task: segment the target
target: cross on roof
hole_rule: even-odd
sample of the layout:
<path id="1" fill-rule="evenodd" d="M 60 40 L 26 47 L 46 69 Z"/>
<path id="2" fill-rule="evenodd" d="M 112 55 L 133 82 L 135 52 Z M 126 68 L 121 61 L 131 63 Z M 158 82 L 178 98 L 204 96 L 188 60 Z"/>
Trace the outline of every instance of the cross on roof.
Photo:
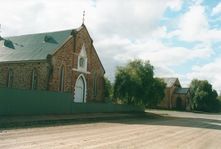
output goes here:
<path id="1" fill-rule="evenodd" d="M 83 12 L 82 24 L 84 24 L 85 18 L 85 9 Z"/>

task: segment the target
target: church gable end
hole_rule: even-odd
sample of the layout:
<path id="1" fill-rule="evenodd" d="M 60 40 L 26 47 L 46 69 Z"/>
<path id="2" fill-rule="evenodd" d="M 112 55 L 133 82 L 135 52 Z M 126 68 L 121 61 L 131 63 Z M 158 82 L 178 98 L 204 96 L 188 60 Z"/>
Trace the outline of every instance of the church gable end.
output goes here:
<path id="1" fill-rule="evenodd" d="M 65 72 L 63 77 L 65 78 L 63 82 L 64 86 L 64 92 L 73 92 L 73 102 L 74 98 L 78 98 L 79 95 L 76 95 L 76 88 L 76 83 L 78 86 L 77 79 L 79 82 L 79 75 L 85 78 L 84 82 L 86 87 L 85 92 L 85 96 L 83 101 L 98 100 L 103 100 L 103 89 L 104 85 L 103 84 L 104 70 L 99 58 L 94 48 L 92 40 L 85 26 L 83 24 L 72 36 L 68 38 L 67 42 L 58 49 L 56 51 L 52 56 L 52 61 L 53 71 L 52 76 L 50 81 L 50 85 L 49 89 L 55 91 L 59 91 L 59 82 L 61 82 L 59 75 L 60 73 L 61 66 L 65 66 Z M 96 82 L 94 83 L 95 78 L 93 77 L 96 72 Z M 92 93 L 95 91 L 97 92 L 98 89 L 100 91 L 97 93 Z M 79 102 L 79 98 L 75 101 Z M 96 90 L 92 89 L 96 87 Z M 92 95 L 97 95 L 95 96 Z"/>

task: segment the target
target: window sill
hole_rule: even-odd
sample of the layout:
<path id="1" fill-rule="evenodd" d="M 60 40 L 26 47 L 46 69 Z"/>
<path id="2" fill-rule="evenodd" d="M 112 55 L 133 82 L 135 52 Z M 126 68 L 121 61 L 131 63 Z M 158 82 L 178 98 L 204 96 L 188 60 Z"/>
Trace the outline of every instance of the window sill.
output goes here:
<path id="1" fill-rule="evenodd" d="M 73 68 L 72 70 L 75 71 L 88 74 L 92 74 L 90 72 L 80 69 Z"/>

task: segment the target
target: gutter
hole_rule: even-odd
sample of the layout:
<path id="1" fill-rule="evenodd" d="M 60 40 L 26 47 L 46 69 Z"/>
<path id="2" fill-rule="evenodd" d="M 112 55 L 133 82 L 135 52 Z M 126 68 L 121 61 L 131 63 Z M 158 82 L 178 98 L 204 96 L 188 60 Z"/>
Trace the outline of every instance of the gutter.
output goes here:
<path id="1" fill-rule="evenodd" d="M 17 63 L 15 64 L 20 63 L 24 63 L 28 62 L 32 63 L 41 62 L 47 62 L 47 60 L 46 59 L 43 59 L 39 60 L 28 60 L 14 61 L 3 61 L 1 62 L 0 60 L 0 64 L 3 64 L 8 63 L 6 64 L 10 63 L 12 64 Z"/>

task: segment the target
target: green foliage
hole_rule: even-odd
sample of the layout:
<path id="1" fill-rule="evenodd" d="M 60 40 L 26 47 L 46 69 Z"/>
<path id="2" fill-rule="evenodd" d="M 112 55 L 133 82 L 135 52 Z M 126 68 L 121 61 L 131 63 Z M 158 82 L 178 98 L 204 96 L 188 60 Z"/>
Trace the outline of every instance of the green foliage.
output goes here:
<path id="1" fill-rule="evenodd" d="M 114 98 L 120 99 L 123 103 L 138 105 L 152 106 L 158 104 L 161 99 L 163 99 L 164 95 L 164 91 L 165 85 L 160 79 L 154 79 L 153 76 L 154 75 L 153 70 L 153 66 L 147 61 L 144 62 L 140 60 L 135 60 L 130 62 L 124 67 L 118 67 L 116 73 L 115 77 L 114 92 Z"/>
<path id="2" fill-rule="evenodd" d="M 113 92 L 113 88 L 111 83 L 109 79 L 108 81 L 108 78 L 104 77 L 104 94 L 105 100 L 106 102 L 110 102 L 112 97 Z"/>
<path id="3" fill-rule="evenodd" d="M 218 99 L 221 103 L 221 96 L 218 96 Z"/>
<path id="4" fill-rule="evenodd" d="M 150 90 L 149 91 L 149 96 L 150 94 L 149 101 L 149 106 L 152 107 L 156 106 L 161 101 L 165 95 L 163 94 L 165 94 L 164 90 L 165 90 L 166 85 L 162 79 L 156 78 L 155 78 L 152 85 Z"/>
<path id="5" fill-rule="evenodd" d="M 218 94 L 217 94 L 216 90 L 213 89 L 211 84 L 206 80 L 201 80 L 193 79 L 190 86 L 191 104 L 190 102 L 191 109 L 196 110 L 204 111 L 209 112 L 216 112 L 220 111 L 220 103 L 218 99 L 217 98 Z"/>

